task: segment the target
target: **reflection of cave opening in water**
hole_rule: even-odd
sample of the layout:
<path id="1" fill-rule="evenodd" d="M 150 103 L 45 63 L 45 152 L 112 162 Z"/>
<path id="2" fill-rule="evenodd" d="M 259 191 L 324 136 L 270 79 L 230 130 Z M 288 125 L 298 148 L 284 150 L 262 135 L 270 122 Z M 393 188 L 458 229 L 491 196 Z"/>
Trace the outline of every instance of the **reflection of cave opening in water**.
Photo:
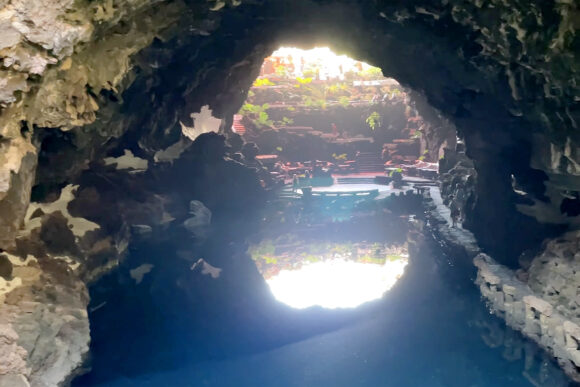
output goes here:
<path id="1" fill-rule="evenodd" d="M 319 239 L 303 239 L 294 234 L 283 234 L 273 238 L 266 238 L 249 247 L 249 252 L 257 267 L 269 286 L 274 297 L 280 302 L 295 308 L 301 309 L 316 306 L 332 309 L 337 308 L 353 308 L 370 301 L 381 298 L 397 281 L 403 275 L 409 258 L 406 245 L 363 241 L 353 242 L 337 242 Z"/>
<path id="2" fill-rule="evenodd" d="M 312 306 L 320 306 L 326 308 L 353 308 L 365 303 L 382 297 L 384 293 L 390 289 L 404 273 L 404 269 L 407 264 L 407 259 L 402 258 L 397 260 L 387 261 L 383 265 L 357 262 L 340 259 L 335 259 L 307 264 L 296 270 L 282 270 L 275 276 L 266 280 L 273 294 L 279 301 L 295 308 L 306 308 Z"/>

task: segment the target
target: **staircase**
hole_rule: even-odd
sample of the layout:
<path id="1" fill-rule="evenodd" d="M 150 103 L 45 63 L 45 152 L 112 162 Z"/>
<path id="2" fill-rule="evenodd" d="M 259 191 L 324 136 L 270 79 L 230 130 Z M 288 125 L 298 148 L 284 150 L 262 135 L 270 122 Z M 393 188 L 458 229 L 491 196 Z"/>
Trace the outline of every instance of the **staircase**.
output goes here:
<path id="1" fill-rule="evenodd" d="M 279 191 L 277 197 L 280 199 L 285 199 L 300 198 L 301 196 L 300 194 L 292 191 L 292 186 L 291 184 L 287 184 Z"/>
<path id="2" fill-rule="evenodd" d="M 381 154 L 369 152 L 361 152 L 356 158 L 356 163 L 358 168 L 358 172 L 362 173 L 369 172 L 381 172 L 381 173 L 385 171 L 384 163 L 380 155 Z"/>
<path id="3" fill-rule="evenodd" d="M 232 131 L 240 135 L 244 135 L 246 131 L 246 129 L 242 123 L 241 122 L 241 121 L 243 117 L 242 115 L 235 114 L 237 115 L 234 115 L 233 120 Z"/>

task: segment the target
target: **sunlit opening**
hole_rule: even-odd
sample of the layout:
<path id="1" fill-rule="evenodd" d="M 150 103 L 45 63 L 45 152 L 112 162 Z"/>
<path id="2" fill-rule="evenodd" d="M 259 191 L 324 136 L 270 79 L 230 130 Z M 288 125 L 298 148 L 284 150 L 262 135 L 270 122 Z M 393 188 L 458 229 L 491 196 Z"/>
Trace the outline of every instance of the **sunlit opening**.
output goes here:
<path id="1" fill-rule="evenodd" d="M 326 308 L 354 308 L 366 302 L 381 298 L 383 294 L 391 288 L 403 274 L 408 259 L 388 261 L 383 265 L 369 264 L 338 259 L 303 265 L 299 270 L 283 270 L 277 275 L 271 278 L 267 282 L 273 294 L 279 301 L 295 308 L 307 308 L 313 306 L 320 306 Z"/>
<path id="2" fill-rule="evenodd" d="M 355 60 L 344 55 L 338 55 L 333 52 L 327 47 L 319 47 L 308 50 L 290 47 L 282 47 L 274 52 L 265 62 L 271 61 L 276 64 L 284 66 L 288 76 L 301 77 L 316 73 L 322 81 L 331 78 L 339 78 L 344 79 L 344 74 L 350 72 L 357 73 L 363 71 L 367 71 L 373 67 L 363 62 Z"/>

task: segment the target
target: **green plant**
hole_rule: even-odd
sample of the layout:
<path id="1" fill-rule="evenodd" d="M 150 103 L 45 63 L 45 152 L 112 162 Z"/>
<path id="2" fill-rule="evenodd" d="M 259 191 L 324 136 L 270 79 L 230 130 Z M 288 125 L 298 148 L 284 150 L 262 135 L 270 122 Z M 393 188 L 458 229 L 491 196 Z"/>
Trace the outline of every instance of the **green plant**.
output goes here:
<path id="1" fill-rule="evenodd" d="M 402 94 L 402 91 L 399 89 L 394 87 L 394 88 L 391 89 L 391 92 L 393 96 L 398 96 Z"/>
<path id="2" fill-rule="evenodd" d="M 249 247 L 248 252 L 253 260 L 257 261 L 260 260 L 264 260 L 267 262 L 273 258 L 275 254 L 275 246 L 272 240 L 266 239 L 261 242 L 257 245 L 253 245 Z"/>
<path id="3" fill-rule="evenodd" d="M 299 84 L 305 85 L 310 83 L 314 80 L 313 79 L 312 77 L 304 77 L 306 78 L 297 77 L 296 80 Z"/>
<path id="4" fill-rule="evenodd" d="M 269 108 L 269 104 L 257 105 L 246 103 L 242 107 L 238 113 L 247 117 L 253 121 L 257 126 L 262 127 L 271 127 L 275 124 L 269 117 L 267 110 Z"/>
<path id="5" fill-rule="evenodd" d="M 326 103 L 325 99 L 315 98 L 314 98 L 310 96 L 302 96 L 302 98 L 303 102 L 306 107 L 314 108 L 318 108 L 325 109 L 326 107 Z"/>
<path id="6" fill-rule="evenodd" d="M 267 78 L 259 78 L 255 80 L 253 84 L 253 87 L 268 86 L 274 86 L 275 84 Z"/>
<path id="7" fill-rule="evenodd" d="M 344 107 L 348 107 L 350 104 L 350 98 L 349 98 L 345 96 L 341 96 L 338 101 L 339 104 Z"/>
<path id="8" fill-rule="evenodd" d="M 287 71 L 285 66 L 283 65 L 279 65 L 277 66 L 276 66 L 274 70 L 275 70 L 275 74 L 280 77 L 286 77 L 287 75 Z"/>
<path id="9" fill-rule="evenodd" d="M 386 259 L 387 260 L 392 261 L 396 261 L 401 259 L 403 258 L 399 255 L 393 254 L 387 254 Z"/>
<path id="10" fill-rule="evenodd" d="M 367 117 L 366 122 L 372 130 L 374 130 L 378 127 L 380 126 L 380 121 L 381 117 L 379 113 L 375 111 L 374 111 Z"/>
<path id="11" fill-rule="evenodd" d="M 360 71 L 357 75 L 362 78 L 367 80 L 371 80 L 380 79 L 384 77 L 381 69 L 377 67 L 370 67 L 370 68 Z"/>
<path id="12" fill-rule="evenodd" d="M 332 156 L 336 161 L 346 160 L 347 158 L 347 154 L 345 153 L 339 155 L 335 153 L 333 153 Z"/>
<path id="13" fill-rule="evenodd" d="M 263 126 L 271 126 L 273 125 L 273 121 L 269 119 L 269 116 L 267 112 L 263 111 L 258 114 L 258 117 L 256 121 L 258 125 Z"/>
<path id="14" fill-rule="evenodd" d="M 403 172 L 401 168 L 397 168 L 394 170 L 390 171 L 389 176 L 392 177 L 397 173 L 398 174 L 402 174 L 402 172 Z"/>

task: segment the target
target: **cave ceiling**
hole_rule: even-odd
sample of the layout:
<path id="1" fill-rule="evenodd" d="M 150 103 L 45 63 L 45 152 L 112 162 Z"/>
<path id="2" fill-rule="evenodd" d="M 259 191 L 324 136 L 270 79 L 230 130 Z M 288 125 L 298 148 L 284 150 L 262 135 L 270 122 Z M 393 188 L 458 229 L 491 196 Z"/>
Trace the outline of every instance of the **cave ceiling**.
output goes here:
<path id="1" fill-rule="evenodd" d="M 0 2 L 0 87 L 0 129 L 2 152 L 0 156 L 0 178 L 1 244 L 9 245 L 25 214 L 33 185 L 71 182 L 94 163 L 127 150 L 153 163 L 155 154 L 178 141 L 182 124 L 191 125 L 191 114 L 208 105 L 216 118 L 230 117 L 241 106 L 264 58 L 281 45 L 308 47 L 323 45 L 381 68 L 385 74 L 417 92 L 455 123 L 479 174 L 479 214 L 483 224 L 500 224 L 502 214 L 512 213 L 517 199 L 511 188 L 511 175 L 532 199 L 526 206 L 550 202 L 557 208 L 562 192 L 580 190 L 580 168 L 578 152 L 578 55 L 580 12 L 576 3 L 565 1 L 488 1 L 430 0 L 400 1 L 308 0 L 290 1 L 153 1 L 149 0 L 117 1 L 45 0 L 32 2 L 11 0 Z M 60 153 L 58 161 L 51 153 Z"/>

